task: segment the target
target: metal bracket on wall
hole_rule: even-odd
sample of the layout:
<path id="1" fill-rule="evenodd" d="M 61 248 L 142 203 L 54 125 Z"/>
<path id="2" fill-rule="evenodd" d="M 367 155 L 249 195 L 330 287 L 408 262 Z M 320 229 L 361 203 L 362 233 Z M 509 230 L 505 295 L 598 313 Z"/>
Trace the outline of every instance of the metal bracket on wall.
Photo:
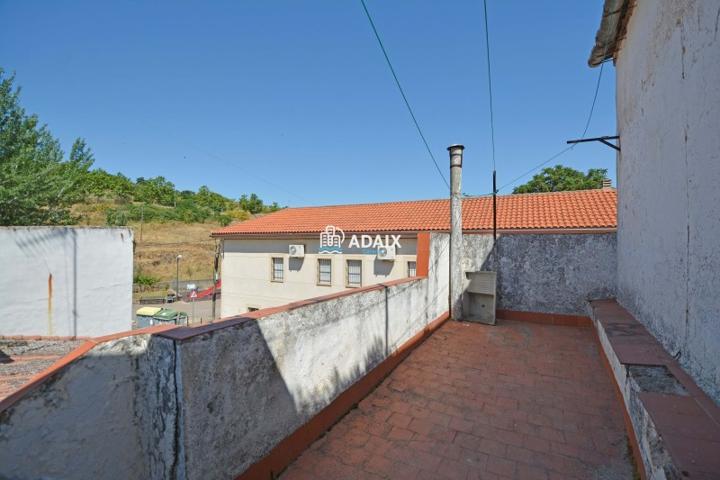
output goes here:
<path id="1" fill-rule="evenodd" d="M 569 140 L 565 143 L 570 144 L 575 144 L 580 143 L 597 141 L 602 143 L 618 151 L 621 151 L 621 147 L 608 141 L 611 140 L 619 140 L 619 136 L 604 136 L 600 137 L 589 138 L 581 139 Z"/>

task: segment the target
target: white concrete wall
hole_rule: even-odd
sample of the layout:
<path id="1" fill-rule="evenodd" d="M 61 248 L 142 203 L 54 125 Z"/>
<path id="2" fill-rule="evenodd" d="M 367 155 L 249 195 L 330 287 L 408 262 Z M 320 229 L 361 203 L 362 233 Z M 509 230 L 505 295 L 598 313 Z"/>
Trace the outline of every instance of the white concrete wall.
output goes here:
<path id="1" fill-rule="evenodd" d="M 720 37 L 718 27 L 720 0 L 638 0 L 617 60 L 617 118 L 622 151 L 618 158 L 618 300 L 653 333 L 716 402 L 720 402 Z"/>
<path id="2" fill-rule="evenodd" d="M 377 260 L 376 255 L 363 254 L 361 249 L 344 249 L 342 254 L 318 255 L 319 243 L 318 238 L 224 240 L 224 251 L 222 259 L 222 318 L 247 312 L 249 308 L 266 308 L 346 290 L 346 259 L 362 260 L 362 285 L 365 286 L 407 277 L 407 261 L 416 261 L 416 238 L 404 237 L 400 241 L 402 246 L 394 262 Z M 332 285 L 317 285 L 318 257 L 332 260 Z M 283 257 L 285 267 L 285 277 L 283 282 L 271 282 L 271 257 Z M 304 258 L 289 258 L 288 251 L 290 244 L 305 244 L 306 254 Z"/>
<path id="3" fill-rule="evenodd" d="M 4 299 L 0 304 L 0 336 L 34 335 L 47 336 L 99 336 L 131 329 L 133 253 L 132 230 L 125 228 L 34 227 L 1 227 L 0 232 L 0 290 Z"/>

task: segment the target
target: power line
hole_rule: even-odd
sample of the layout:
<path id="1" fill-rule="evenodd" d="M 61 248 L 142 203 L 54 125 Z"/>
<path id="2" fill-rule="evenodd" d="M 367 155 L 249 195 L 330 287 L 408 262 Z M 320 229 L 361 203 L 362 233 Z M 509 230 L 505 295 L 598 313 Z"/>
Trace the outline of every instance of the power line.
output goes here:
<path id="1" fill-rule="evenodd" d="M 270 186 L 286 193 L 297 198 L 298 199 L 305 202 L 309 202 L 308 199 L 264 178 L 261 176 L 251 172 L 244 167 L 232 162 L 230 162 L 216 154 L 210 151 L 193 144 L 187 143 L 186 144 L 210 157 L 214 158 L 219 161 L 234 167 L 242 171 L 247 175 L 255 178 Z"/>
<path id="2" fill-rule="evenodd" d="M 511 185 L 522 178 L 531 173 L 555 159 L 563 155 L 574 148 L 575 144 L 567 147 L 553 155 L 544 161 L 535 166 L 529 170 L 525 172 L 511 181 L 498 188 L 498 192 L 502 190 Z"/>
<path id="3" fill-rule="evenodd" d="M 573 144 L 570 146 L 566 147 L 524 173 L 516 178 L 500 187 L 498 191 L 502 190 L 529 174 L 542 167 L 553 160 L 574 149 L 577 144 Z M 588 130 L 592 120 L 600 88 L 604 65 L 604 61 L 600 67 L 591 105 L 587 120 L 580 139 L 584 137 Z"/>
<path id="4" fill-rule="evenodd" d="M 486 45 L 487 73 L 488 80 L 489 102 L 490 127 L 491 131 L 491 140 L 492 154 L 493 170 L 495 170 L 496 161 L 495 156 L 494 120 L 493 99 L 490 52 L 489 35 L 488 22 L 487 1 L 483 0 L 484 12 L 485 33 Z"/>
<path id="5" fill-rule="evenodd" d="M 450 186 L 445 176 L 439 166 L 422 131 L 422 130 L 404 91 L 393 66 L 376 27 L 364 0 L 360 0 L 366 15 L 383 54 L 385 59 L 404 102 L 421 139 L 438 173 L 448 188 L 449 190 Z"/>
<path id="6" fill-rule="evenodd" d="M 583 138 L 587 132 L 590 125 L 599 91 L 601 81 L 605 62 L 601 63 L 601 64 L 597 80 L 593 98 L 590 110 L 586 124 L 582 134 L 579 138 Z"/>

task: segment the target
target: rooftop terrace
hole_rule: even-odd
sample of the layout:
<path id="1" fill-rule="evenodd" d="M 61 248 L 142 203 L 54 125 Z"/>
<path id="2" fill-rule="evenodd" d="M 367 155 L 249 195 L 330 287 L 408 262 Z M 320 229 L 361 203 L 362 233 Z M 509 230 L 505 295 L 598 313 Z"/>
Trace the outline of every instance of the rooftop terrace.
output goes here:
<path id="1" fill-rule="evenodd" d="M 636 320 L 612 300 L 586 302 L 614 289 L 605 282 L 602 266 L 612 265 L 613 239 L 606 234 L 501 236 L 492 249 L 491 236 L 467 238 L 465 269 L 472 271 L 495 265 L 498 273 L 498 324 L 494 326 L 448 321 L 448 234 L 418 234 L 418 276 L 359 288 L 232 317 L 208 325 L 185 327 L 156 327 L 91 339 L 0 402 L 0 476 L 11 478 L 140 478 L 181 480 L 307 478 L 499 478 L 512 479 L 719 478 L 720 410 Z"/>
<path id="2" fill-rule="evenodd" d="M 593 330 L 588 327 L 561 326 L 502 320 L 494 327 L 455 322 L 446 323 L 411 354 L 381 385 L 295 461 L 281 478 L 286 480 L 326 478 L 361 479 L 369 478 L 470 479 L 489 478 L 548 479 L 633 478 L 633 462 L 623 420 L 622 404 L 616 394 L 608 371 L 604 368 Z"/>

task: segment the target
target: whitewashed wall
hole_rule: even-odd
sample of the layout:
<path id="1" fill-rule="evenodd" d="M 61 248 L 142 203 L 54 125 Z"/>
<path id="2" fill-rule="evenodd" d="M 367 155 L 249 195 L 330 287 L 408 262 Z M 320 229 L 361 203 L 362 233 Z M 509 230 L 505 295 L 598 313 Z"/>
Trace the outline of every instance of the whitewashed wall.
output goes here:
<path id="1" fill-rule="evenodd" d="M 617 119 L 622 151 L 618 158 L 618 300 L 648 328 L 694 377 L 698 384 L 720 403 L 720 235 L 720 35 L 719 31 L 720 0 L 639 0 L 632 14 L 617 62 Z"/>
<path id="2" fill-rule="evenodd" d="M 0 303 L 0 336 L 99 336 L 131 329 L 133 250 L 132 230 L 125 228 L 27 227 L 1 227 L 0 233 L 0 289 L 3 299 Z"/>

